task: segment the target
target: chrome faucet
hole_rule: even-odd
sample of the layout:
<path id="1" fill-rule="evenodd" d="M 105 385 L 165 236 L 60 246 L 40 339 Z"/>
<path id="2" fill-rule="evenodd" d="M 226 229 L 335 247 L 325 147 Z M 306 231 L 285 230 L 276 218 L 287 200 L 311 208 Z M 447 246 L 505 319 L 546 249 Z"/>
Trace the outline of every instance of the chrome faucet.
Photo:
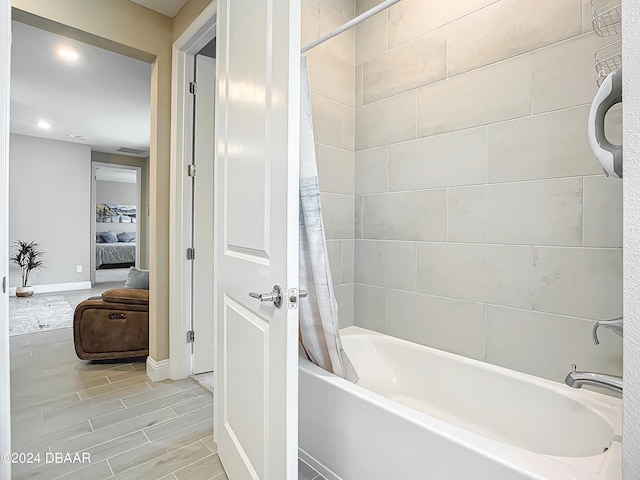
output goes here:
<path id="1" fill-rule="evenodd" d="M 623 319 L 624 318 L 620 317 L 615 319 L 606 321 L 597 321 L 593 328 L 592 334 L 594 344 L 598 345 L 600 343 L 597 336 L 597 331 L 599 327 L 604 327 L 609 329 L 620 336 L 623 336 Z"/>
<path id="2" fill-rule="evenodd" d="M 576 365 L 572 363 L 572 371 L 565 377 L 565 383 L 572 388 L 580 388 L 584 385 L 588 385 L 600 387 L 608 389 L 621 394 L 623 390 L 623 385 L 622 378 L 617 376 L 581 371 L 576 370 Z"/>

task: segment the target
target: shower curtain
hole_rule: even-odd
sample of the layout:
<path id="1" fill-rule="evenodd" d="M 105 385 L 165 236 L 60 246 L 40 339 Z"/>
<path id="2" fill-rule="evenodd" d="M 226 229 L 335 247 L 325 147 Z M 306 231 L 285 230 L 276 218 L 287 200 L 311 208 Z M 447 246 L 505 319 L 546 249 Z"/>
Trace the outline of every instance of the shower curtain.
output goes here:
<path id="1" fill-rule="evenodd" d="M 300 158 L 300 290 L 306 290 L 308 294 L 307 299 L 301 299 L 299 305 L 300 341 L 306 353 L 312 362 L 328 371 L 353 382 L 358 381 L 358 376 L 342 347 L 339 333 L 338 308 L 334 294 L 321 211 L 311 110 L 311 102 L 307 61 L 307 57 L 301 57 L 301 111 Z"/>

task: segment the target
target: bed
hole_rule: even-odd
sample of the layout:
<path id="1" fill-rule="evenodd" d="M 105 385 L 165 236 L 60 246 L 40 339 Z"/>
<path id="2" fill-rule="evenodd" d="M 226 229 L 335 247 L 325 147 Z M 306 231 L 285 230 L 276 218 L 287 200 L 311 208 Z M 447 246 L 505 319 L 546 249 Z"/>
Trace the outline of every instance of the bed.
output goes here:
<path id="1" fill-rule="evenodd" d="M 129 268 L 127 267 L 135 266 L 136 254 L 136 241 L 130 242 L 102 243 L 96 243 L 96 269 Z"/>

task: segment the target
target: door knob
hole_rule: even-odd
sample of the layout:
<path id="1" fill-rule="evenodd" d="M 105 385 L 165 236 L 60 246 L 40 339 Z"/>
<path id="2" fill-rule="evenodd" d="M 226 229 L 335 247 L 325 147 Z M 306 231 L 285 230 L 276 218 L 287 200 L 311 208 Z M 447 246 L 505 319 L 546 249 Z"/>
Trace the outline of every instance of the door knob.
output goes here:
<path id="1" fill-rule="evenodd" d="M 262 294 L 254 292 L 250 292 L 249 295 L 250 297 L 258 299 L 262 302 L 272 302 L 278 308 L 280 308 L 282 304 L 282 290 L 280 286 L 276 284 L 273 288 L 272 292 Z"/>

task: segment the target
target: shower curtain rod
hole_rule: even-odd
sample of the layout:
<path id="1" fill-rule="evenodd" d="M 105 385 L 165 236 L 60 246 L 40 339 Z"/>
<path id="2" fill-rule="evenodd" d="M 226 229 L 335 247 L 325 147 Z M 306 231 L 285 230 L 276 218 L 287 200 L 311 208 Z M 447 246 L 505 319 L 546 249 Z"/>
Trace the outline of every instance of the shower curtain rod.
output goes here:
<path id="1" fill-rule="evenodd" d="M 399 2 L 401 0 L 385 0 L 385 1 L 358 16 L 349 21 L 326 35 L 307 45 L 301 50 L 301 54 L 303 54 L 309 50 L 340 34 L 365 20 Z"/>

